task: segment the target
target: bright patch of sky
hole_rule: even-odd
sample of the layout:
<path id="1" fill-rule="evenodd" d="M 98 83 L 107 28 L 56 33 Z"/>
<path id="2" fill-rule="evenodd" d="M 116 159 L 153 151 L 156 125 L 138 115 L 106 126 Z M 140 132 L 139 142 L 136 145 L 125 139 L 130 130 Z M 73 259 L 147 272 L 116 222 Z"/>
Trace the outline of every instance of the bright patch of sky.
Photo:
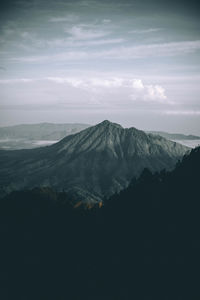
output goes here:
<path id="1" fill-rule="evenodd" d="M 200 7 L 197 1 L 181 1 L 135 0 L 99 1 L 101 0 L 66 1 L 18 0 L 5 1 L 1 3 L 0 18 L 0 120 L 0 126 L 21 123 L 52 122 L 82 122 L 94 124 L 106 119 L 120 123 L 125 126 L 133 126 L 147 130 L 163 130 L 173 132 L 200 134 L 200 26 L 198 12 Z"/>

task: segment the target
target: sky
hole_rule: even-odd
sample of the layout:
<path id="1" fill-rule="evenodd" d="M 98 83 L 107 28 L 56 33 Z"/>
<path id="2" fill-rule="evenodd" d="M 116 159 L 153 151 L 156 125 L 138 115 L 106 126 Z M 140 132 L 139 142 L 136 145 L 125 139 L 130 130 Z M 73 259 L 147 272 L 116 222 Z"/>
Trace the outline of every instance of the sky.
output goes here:
<path id="1" fill-rule="evenodd" d="M 194 0 L 189 1 L 139 0 L 44 0 L 7 0 L 1 1 L 0 8 L 0 126 L 5 126 L 23 123 L 51 122 L 58 123 L 84 123 L 95 124 L 105 119 L 122 124 L 125 128 L 132 126 L 145 130 L 159 130 L 200 135 L 200 4 Z"/>

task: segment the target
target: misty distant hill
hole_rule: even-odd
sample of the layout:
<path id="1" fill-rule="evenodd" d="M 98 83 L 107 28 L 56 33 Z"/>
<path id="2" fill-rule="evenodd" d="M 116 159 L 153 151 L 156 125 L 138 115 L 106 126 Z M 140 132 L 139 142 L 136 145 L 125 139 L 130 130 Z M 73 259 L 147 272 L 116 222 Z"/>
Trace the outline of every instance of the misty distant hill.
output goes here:
<path id="1" fill-rule="evenodd" d="M 59 140 L 70 134 L 73 134 L 78 132 L 89 127 L 91 125 L 86 124 L 72 123 L 73 124 L 68 123 L 64 124 L 44 123 L 41 123 L 37 124 L 24 124 L 12 126 L 4 127 L 0 127 L 0 139 L 20 139 L 41 140 Z"/>
<path id="2" fill-rule="evenodd" d="M 68 123 L 64 124 L 44 123 L 37 124 L 23 124 L 14 126 L 4 127 L 0 127 L 0 149 L 10 150 L 27 149 L 35 148 L 50 145 L 54 143 L 71 134 L 74 134 L 80 131 L 89 127 L 90 125 L 86 124 L 72 123 L 73 124 Z"/>
<path id="3" fill-rule="evenodd" d="M 8 150 L 29 149 L 41 147 L 51 145 L 57 142 L 70 134 L 74 134 L 91 126 L 92 125 L 87 124 L 71 123 L 60 124 L 48 123 L 41 123 L 37 124 L 24 124 L 12 126 L 4 127 L 0 127 L 0 149 L 4 150 Z M 174 134 L 169 133 L 160 131 L 147 131 L 147 134 L 152 133 L 150 134 L 159 135 L 165 138 L 179 143 L 192 148 L 199 145 L 200 141 L 200 137 L 192 135 Z"/>
<path id="4" fill-rule="evenodd" d="M 176 163 L 188 150 L 188 148 L 157 135 L 148 134 L 135 128 L 131 128 L 125 129 L 118 124 L 112 123 L 107 120 L 95 126 L 92 126 L 78 133 L 66 137 L 59 142 L 50 146 L 35 149 L 12 151 L 0 151 L 0 183 L 2 195 L 9 192 L 26 188 L 32 188 L 36 186 L 48 186 L 58 190 L 63 190 L 68 192 L 75 201 L 99 202 L 104 198 L 110 196 L 126 187 L 129 183 L 133 176 L 138 176 L 144 168 L 148 168 L 152 171 L 159 171 L 162 169 L 170 169 L 174 167 Z"/>
<path id="5" fill-rule="evenodd" d="M 55 123 L 38 123 L 34 124 L 23 124 L 4 127 L 0 127 L 0 139 L 9 139 L 44 140 L 59 140 L 63 138 L 68 135 L 76 133 L 91 126 L 91 125 L 87 124 L 77 123 L 65 123 L 61 124 Z M 190 135 L 186 135 L 178 133 L 171 133 L 160 131 L 147 131 L 147 133 L 151 133 L 157 135 L 159 135 L 167 139 L 174 140 L 200 140 L 200 136 Z"/>
<path id="6" fill-rule="evenodd" d="M 160 131 L 147 131 L 147 133 L 151 133 L 157 135 L 159 135 L 167 139 L 172 140 L 200 140 L 200 137 L 199 136 L 191 135 L 187 135 L 176 133 L 171 133 Z"/>

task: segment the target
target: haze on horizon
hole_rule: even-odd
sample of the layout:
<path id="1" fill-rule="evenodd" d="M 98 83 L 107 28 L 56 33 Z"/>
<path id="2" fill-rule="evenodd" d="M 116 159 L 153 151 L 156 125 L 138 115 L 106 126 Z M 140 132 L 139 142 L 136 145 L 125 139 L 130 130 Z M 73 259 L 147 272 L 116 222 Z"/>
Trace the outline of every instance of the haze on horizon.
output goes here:
<path id="1" fill-rule="evenodd" d="M 199 99 L 200 91 L 200 20 L 199 16 L 200 4 L 194 0 L 190 1 L 126 0 L 105 1 L 93 0 L 66 1 L 22 0 L 10 0 L 1 3 L 0 16 L 0 126 L 24 123 L 52 122 L 57 123 L 84 123 L 95 124 L 105 119 L 119 123 L 126 127 L 132 126 L 145 130 L 159 130 L 200 135 L 200 103 Z"/>

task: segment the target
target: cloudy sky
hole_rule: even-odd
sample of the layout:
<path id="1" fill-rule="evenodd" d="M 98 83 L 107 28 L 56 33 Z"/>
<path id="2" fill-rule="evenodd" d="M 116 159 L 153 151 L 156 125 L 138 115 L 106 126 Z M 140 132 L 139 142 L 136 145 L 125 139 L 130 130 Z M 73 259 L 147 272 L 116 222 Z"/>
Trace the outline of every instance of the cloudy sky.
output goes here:
<path id="1" fill-rule="evenodd" d="M 51 122 L 65 123 L 72 122 L 78 122 L 94 124 L 106 119 L 120 123 L 125 126 L 134 126 L 141 129 L 200 134 L 200 4 L 194 0 L 189 1 L 139 0 L 50 0 L 46 1 L 38 0 L 8 0 L 0 5 L 0 126 L 24 123 Z"/>

